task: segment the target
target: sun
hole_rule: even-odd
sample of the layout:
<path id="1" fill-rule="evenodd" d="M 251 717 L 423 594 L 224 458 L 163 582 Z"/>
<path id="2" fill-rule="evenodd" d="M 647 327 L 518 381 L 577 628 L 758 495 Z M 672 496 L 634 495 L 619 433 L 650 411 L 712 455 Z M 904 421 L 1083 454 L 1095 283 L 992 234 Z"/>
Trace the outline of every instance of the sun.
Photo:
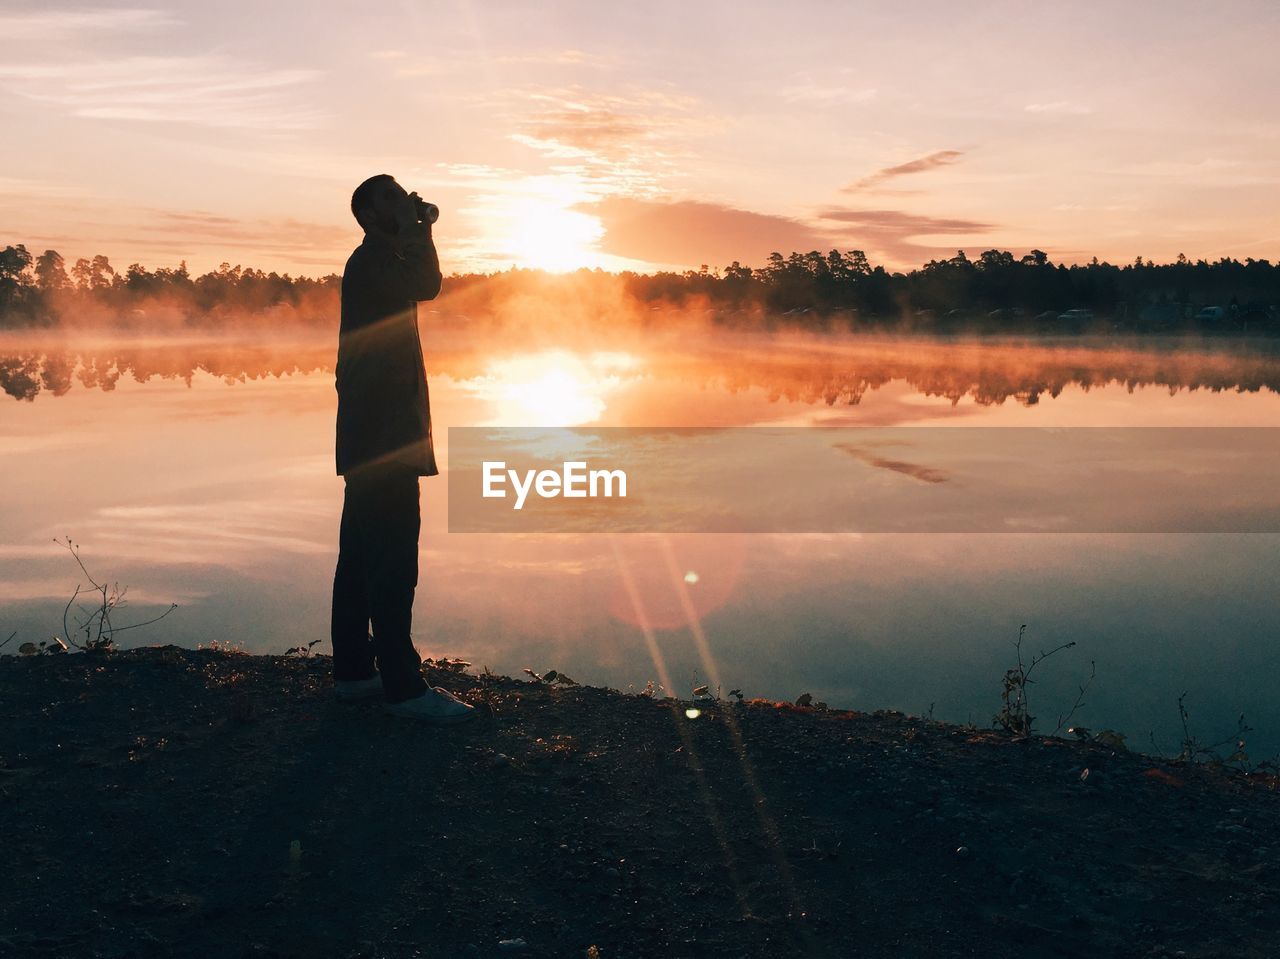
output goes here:
<path id="1" fill-rule="evenodd" d="M 598 217 L 570 209 L 555 200 L 539 198 L 512 198 L 503 213 L 507 229 L 499 241 L 500 248 L 517 259 L 520 265 L 555 272 L 565 272 L 598 264 L 599 256 L 595 246 L 605 232 Z"/>

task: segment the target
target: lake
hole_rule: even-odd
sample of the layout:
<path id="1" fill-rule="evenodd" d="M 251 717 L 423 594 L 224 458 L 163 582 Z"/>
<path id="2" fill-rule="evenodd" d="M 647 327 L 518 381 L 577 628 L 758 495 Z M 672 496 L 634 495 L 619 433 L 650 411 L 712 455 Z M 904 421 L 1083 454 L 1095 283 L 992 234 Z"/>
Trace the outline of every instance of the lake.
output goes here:
<path id="1" fill-rule="evenodd" d="M 685 698 L 700 684 L 790 700 L 805 692 L 836 707 L 901 710 L 988 727 L 1023 623 L 1025 655 L 1076 642 L 1037 668 L 1030 701 L 1038 730 L 1051 732 L 1097 666 L 1074 724 L 1122 731 L 1136 748 L 1177 752 L 1183 735 L 1177 699 L 1184 692 L 1191 733 L 1210 743 L 1231 737 L 1243 712 L 1252 759 L 1280 751 L 1280 706 L 1270 685 L 1280 668 L 1280 535 L 1254 532 L 676 533 L 449 533 L 446 476 L 424 479 L 420 585 L 415 610 L 415 639 L 425 656 L 456 656 L 503 673 L 555 668 L 584 683 L 641 689 L 650 680 Z M 63 608 L 82 577 L 58 536 L 77 541 L 89 572 L 130 587 L 117 626 L 151 617 L 173 601 L 180 607 L 160 624 L 119 634 L 119 643 L 223 644 L 271 654 L 318 639 L 328 651 L 328 610 L 342 492 L 333 464 L 333 340 L 280 336 L 254 341 L 75 335 L 43 339 L 10 334 L 0 340 L 0 496 L 0 639 L 18 633 L 5 652 L 61 632 Z M 1280 427 L 1280 348 L 1276 343 L 1140 339 L 999 341 L 750 335 L 709 330 L 695 337 L 630 334 L 588 344 L 481 342 L 458 333 L 425 337 L 438 454 L 447 474 L 449 426 L 908 427 Z M 880 471 L 892 484 L 919 479 Z"/>

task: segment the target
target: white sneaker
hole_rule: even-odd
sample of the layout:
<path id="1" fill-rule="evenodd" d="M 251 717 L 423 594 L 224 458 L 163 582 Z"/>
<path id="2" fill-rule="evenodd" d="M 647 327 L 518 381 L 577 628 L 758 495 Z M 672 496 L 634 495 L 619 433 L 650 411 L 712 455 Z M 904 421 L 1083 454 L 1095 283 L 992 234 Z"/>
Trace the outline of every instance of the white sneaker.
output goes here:
<path id="1" fill-rule="evenodd" d="M 376 675 L 368 679 L 349 681 L 335 681 L 335 694 L 337 699 L 343 701 L 354 701 L 383 696 L 383 687 L 380 675 Z"/>
<path id="2" fill-rule="evenodd" d="M 396 715 L 436 724 L 452 724 L 466 721 L 475 715 L 474 707 L 462 701 L 446 690 L 440 687 L 431 687 L 418 697 L 397 703 L 389 704 L 384 708 Z"/>

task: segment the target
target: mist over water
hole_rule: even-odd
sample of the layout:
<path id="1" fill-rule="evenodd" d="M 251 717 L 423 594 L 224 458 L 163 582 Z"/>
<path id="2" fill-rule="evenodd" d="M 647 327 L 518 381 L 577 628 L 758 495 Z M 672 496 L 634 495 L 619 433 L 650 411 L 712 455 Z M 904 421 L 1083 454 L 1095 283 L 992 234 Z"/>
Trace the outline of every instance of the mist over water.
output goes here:
<path id="1" fill-rule="evenodd" d="M 1040 729 L 1051 730 L 1096 661 L 1097 676 L 1075 722 L 1125 732 L 1134 745 L 1176 750 L 1181 734 L 1175 699 L 1185 691 L 1196 735 L 1214 741 L 1230 734 L 1241 711 L 1253 727 L 1249 751 L 1256 760 L 1280 750 L 1280 712 L 1267 685 L 1277 666 L 1279 536 L 1262 534 L 468 535 L 447 533 L 444 477 L 423 480 L 424 527 L 414 636 L 425 655 L 455 655 L 503 672 L 556 667 L 583 682 L 640 687 L 651 679 L 684 696 L 703 681 L 779 699 L 807 692 L 836 706 L 898 709 L 986 726 L 999 705 L 999 682 L 1024 622 L 1031 651 L 1077 642 L 1046 665 L 1031 696 Z M 333 336 L 171 338 L 74 333 L 0 338 L 0 496 L 0 634 L 38 641 L 60 631 L 62 609 L 77 583 L 77 570 L 51 540 L 70 534 L 93 572 L 130 586 L 124 622 L 181 603 L 164 624 L 120 636 L 134 642 L 229 643 L 272 654 L 326 635 L 342 488 L 333 466 Z M 1280 353 L 1266 341 L 873 338 L 712 332 L 692 320 L 680 333 L 619 332 L 565 339 L 528 330 L 501 337 L 434 326 L 429 314 L 423 324 L 438 452 L 448 470 L 448 426 L 939 426 L 1280 426 Z M 658 660 L 644 640 L 646 628 L 657 638 Z"/>

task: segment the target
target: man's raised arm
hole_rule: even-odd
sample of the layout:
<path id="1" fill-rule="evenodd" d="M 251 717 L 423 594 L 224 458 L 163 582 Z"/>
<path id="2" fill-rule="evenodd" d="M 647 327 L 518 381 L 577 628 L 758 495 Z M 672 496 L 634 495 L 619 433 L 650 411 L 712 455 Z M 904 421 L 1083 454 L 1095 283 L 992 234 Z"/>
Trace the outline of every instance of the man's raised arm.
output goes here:
<path id="1" fill-rule="evenodd" d="M 406 297 L 417 301 L 434 299 L 440 293 L 442 278 L 437 251 L 433 241 L 431 223 L 415 222 L 402 227 L 401 256 L 394 261 L 393 269 Z"/>

